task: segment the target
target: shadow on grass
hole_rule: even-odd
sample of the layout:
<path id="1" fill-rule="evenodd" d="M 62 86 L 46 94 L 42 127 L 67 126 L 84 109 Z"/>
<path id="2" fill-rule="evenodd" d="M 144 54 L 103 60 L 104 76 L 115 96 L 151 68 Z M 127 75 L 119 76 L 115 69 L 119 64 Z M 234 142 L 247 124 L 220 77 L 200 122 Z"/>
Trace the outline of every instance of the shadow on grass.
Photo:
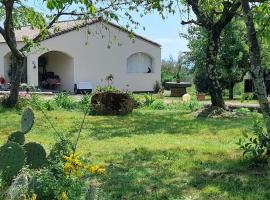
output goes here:
<path id="1" fill-rule="evenodd" d="M 122 160 L 116 164 L 109 167 L 108 172 L 103 178 L 102 183 L 103 192 L 106 194 L 106 199 L 125 199 L 134 200 L 149 199 L 153 200 L 180 199 L 213 199 L 217 200 L 222 199 L 270 199 L 270 192 L 269 175 L 265 169 L 252 169 L 248 167 L 248 163 L 240 160 L 232 160 L 225 157 L 222 161 L 218 162 L 214 161 L 216 156 L 212 154 L 213 160 L 206 161 L 194 160 L 193 157 L 200 152 L 186 151 L 173 149 L 165 151 L 158 150 L 152 151 L 145 149 L 137 149 L 124 155 Z"/>
<path id="2" fill-rule="evenodd" d="M 175 172 L 170 168 L 170 164 L 173 160 L 174 155 L 170 154 L 169 152 L 163 151 L 149 151 L 145 149 L 138 149 L 140 150 L 135 150 L 128 153 L 123 156 L 123 160 L 119 163 L 110 167 L 107 174 L 104 178 L 103 183 L 104 193 L 108 194 L 107 199 L 124 199 L 135 200 L 144 199 L 163 200 L 171 198 L 174 199 L 181 196 L 181 189 L 186 182 L 183 180 L 178 180 Z"/>
<path id="3" fill-rule="evenodd" d="M 260 167 L 254 168 L 250 168 L 250 161 L 230 160 L 224 160 L 221 162 L 206 162 L 202 163 L 195 169 L 190 171 L 191 178 L 188 187 L 194 188 L 200 192 L 200 199 L 234 199 L 265 200 L 270 199 L 270 186 L 269 181 L 270 177 L 268 169 Z"/>
<path id="4" fill-rule="evenodd" d="M 96 121 L 93 123 L 90 118 L 84 128 L 90 131 L 90 136 L 99 139 L 105 139 L 113 137 L 128 137 L 134 135 L 159 134 L 161 133 L 170 134 L 197 134 L 203 131 L 211 132 L 215 134 L 222 130 L 231 129 L 238 129 L 244 127 L 249 127 L 251 123 L 251 119 L 227 119 L 196 119 L 180 112 L 159 111 L 145 112 L 137 111 L 127 116 L 117 117 L 96 117 Z"/>

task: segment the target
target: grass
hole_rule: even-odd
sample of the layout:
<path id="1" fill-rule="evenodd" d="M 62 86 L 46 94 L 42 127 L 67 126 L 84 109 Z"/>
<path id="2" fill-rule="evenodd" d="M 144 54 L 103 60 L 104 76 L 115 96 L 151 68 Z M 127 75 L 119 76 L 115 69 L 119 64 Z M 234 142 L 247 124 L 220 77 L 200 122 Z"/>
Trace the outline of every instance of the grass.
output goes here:
<path id="1" fill-rule="evenodd" d="M 85 156 L 89 156 L 94 163 L 104 164 L 108 165 L 108 171 L 102 181 L 102 187 L 104 191 L 105 199 L 126 199 L 130 200 L 151 199 L 169 200 L 182 199 L 270 199 L 269 171 L 265 169 L 252 167 L 249 162 L 243 159 L 241 153 L 236 144 L 242 132 L 251 127 L 253 121 L 249 116 L 237 119 L 197 119 L 188 113 L 177 110 L 163 110 L 159 111 L 139 109 L 129 115 L 120 117 L 108 116 L 87 116 L 86 123 L 79 144 L 79 152 Z M 84 113 L 75 111 L 56 110 L 47 113 L 54 123 L 57 130 L 62 131 L 73 139 L 76 135 L 79 123 Z M 48 150 L 55 140 L 55 134 L 45 120 L 41 112 L 36 111 L 36 122 L 31 132 L 27 135 L 27 139 L 43 143 Z M 4 110 L 0 116 L 0 143 L 5 142 L 9 133 L 19 128 L 20 113 L 13 110 Z"/>

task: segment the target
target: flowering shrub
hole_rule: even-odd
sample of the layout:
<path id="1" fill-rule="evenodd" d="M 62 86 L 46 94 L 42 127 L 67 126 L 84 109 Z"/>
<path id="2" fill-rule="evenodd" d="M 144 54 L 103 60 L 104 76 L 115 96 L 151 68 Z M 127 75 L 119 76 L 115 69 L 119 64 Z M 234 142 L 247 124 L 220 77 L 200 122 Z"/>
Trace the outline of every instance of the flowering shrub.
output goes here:
<path id="1" fill-rule="evenodd" d="M 6 81 L 5 81 L 4 77 L 0 76 L 0 84 L 5 84 Z"/>
<path id="2" fill-rule="evenodd" d="M 68 156 L 64 156 L 65 162 L 64 168 L 64 172 L 68 175 L 71 175 L 69 174 L 74 173 L 76 176 L 80 176 L 82 174 L 80 173 L 83 168 L 83 165 L 79 158 L 79 156 L 75 154 L 72 154 Z"/>
<path id="3" fill-rule="evenodd" d="M 66 174 L 66 175 L 70 175 L 72 173 L 77 176 L 82 176 L 84 171 L 89 172 L 93 174 L 101 174 L 105 173 L 106 169 L 104 165 L 99 165 L 89 166 L 85 163 L 82 162 L 79 156 L 80 155 L 72 154 L 68 156 L 64 156 L 65 161 L 64 170 Z"/>
<path id="4" fill-rule="evenodd" d="M 106 172 L 106 169 L 104 165 L 96 165 L 94 166 L 90 166 L 88 167 L 88 171 L 94 174 L 102 174 Z"/>

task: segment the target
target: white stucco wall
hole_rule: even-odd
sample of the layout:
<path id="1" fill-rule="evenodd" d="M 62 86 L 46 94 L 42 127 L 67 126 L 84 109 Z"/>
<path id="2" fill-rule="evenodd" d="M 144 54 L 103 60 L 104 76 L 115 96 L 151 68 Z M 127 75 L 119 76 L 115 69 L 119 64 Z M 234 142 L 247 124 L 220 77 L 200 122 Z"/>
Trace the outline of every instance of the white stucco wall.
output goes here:
<path id="1" fill-rule="evenodd" d="M 113 74 L 114 78 L 114 86 L 122 90 L 137 91 L 152 91 L 155 81 L 160 81 L 161 73 L 161 51 L 160 47 L 139 38 L 135 38 L 134 43 L 128 36 L 128 34 L 110 25 L 106 25 L 108 29 L 107 31 L 101 23 L 97 23 L 81 29 L 78 31 L 74 31 L 43 41 L 40 45 L 45 48 L 32 52 L 28 59 L 28 82 L 37 85 L 38 70 L 33 68 L 33 63 L 37 63 L 38 57 L 44 53 L 50 51 L 58 51 L 63 52 L 72 57 L 74 62 L 74 79 L 69 76 L 70 80 L 64 80 L 71 83 L 70 90 L 73 90 L 73 84 L 80 81 L 90 81 L 94 87 L 105 84 L 106 83 L 101 81 L 109 74 Z M 127 58 L 131 55 L 138 52 L 145 52 L 153 58 L 153 73 L 141 73 L 139 74 L 127 72 Z M 5 55 L 6 49 L 2 43 L 0 46 L 0 62 L 3 63 L 2 58 Z M 0 66 L 0 76 L 1 72 L 2 64 Z M 111 41 L 110 48 L 107 46 Z M 90 36 L 87 32 L 91 32 Z"/>
<path id="2" fill-rule="evenodd" d="M 9 78 L 8 75 L 10 64 L 11 63 L 9 58 L 8 58 L 11 54 L 9 47 L 4 43 L 0 43 L 0 76 L 4 76 L 4 77 L 8 83 L 9 82 Z M 22 47 L 22 43 L 18 43 L 18 46 L 19 48 Z"/>

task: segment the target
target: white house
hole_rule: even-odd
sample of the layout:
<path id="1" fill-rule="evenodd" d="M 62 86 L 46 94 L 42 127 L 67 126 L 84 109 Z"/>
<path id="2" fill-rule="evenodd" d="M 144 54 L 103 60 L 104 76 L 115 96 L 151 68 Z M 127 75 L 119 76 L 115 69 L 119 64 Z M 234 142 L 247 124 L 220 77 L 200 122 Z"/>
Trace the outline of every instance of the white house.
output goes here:
<path id="1" fill-rule="evenodd" d="M 90 82 L 94 87 L 106 84 L 103 80 L 109 74 L 114 75 L 113 85 L 119 89 L 133 91 L 152 91 L 155 82 L 160 81 L 161 73 L 161 49 L 160 45 L 156 43 L 138 35 L 132 35 L 135 37 L 130 38 L 130 33 L 115 24 L 98 20 L 88 22 L 80 20 L 66 21 L 57 23 L 50 31 L 50 36 L 40 43 L 40 46 L 31 50 L 31 53 L 27 54 L 27 66 L 25 72 L 27 83 L 44 88 L 57 85 L 61 89 L 73 92 L 74 88 L 74 84 L 81 82 Z M 4 76 L 7 82 L 10 76 L 11 54 L 9 49 L 3 38 L 0 36 L 0 76 Z M 29 27 L 24 27 L 16 31 L 16 37 L 19 46 L 23 46 L 23 42 L 24 37 L 34 38 L 37 35 L 38 31 Z"/>

